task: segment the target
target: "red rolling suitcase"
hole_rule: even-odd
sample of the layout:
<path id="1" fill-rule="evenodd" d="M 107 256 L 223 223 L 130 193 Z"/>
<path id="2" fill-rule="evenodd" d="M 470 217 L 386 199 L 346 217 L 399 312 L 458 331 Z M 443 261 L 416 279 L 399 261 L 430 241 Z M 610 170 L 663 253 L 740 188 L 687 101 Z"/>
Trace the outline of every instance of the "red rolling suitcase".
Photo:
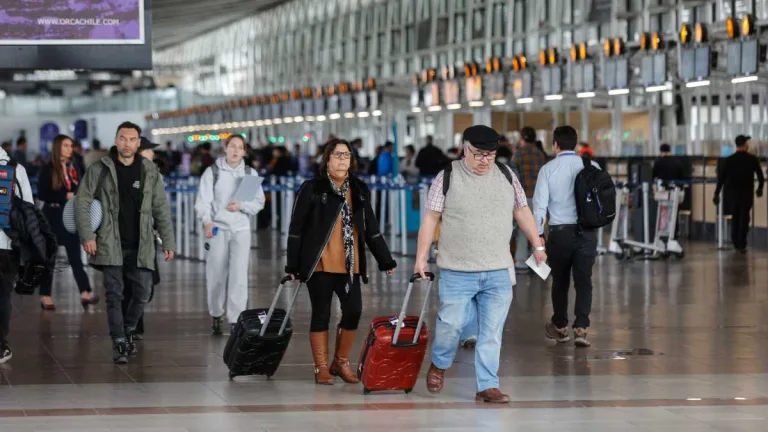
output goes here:
<path id="1" fill-rule="evenodd" d="M 417 274 L 411 277 L 399 317 L 383 316 L 374 319 L 361 352 L 357 374 L 364 388 L 364 395 L 374 391 L 401 390 L 410 393 L 417 382 L 429 340 L 427 325 L 423 322 L 431 288 L 435 275 L 431 273 L 426 273 L 429 279 L 423 305 L 419 316 L 405 316 L 406 310 L 414 283 L 422 278 Z"/>

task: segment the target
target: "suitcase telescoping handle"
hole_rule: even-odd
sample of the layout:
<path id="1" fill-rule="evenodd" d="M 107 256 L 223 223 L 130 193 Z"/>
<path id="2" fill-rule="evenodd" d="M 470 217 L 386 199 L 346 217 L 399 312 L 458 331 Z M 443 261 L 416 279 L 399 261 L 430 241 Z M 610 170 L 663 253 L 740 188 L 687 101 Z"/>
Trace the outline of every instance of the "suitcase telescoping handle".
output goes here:
<path id="1" fill-rule="evenodd" d="M 286 283 L 295 280 L 290 276 L 285 276 L 281 281 L 276 293 L 271 304 L 264 322 L 259 333 L 260 337 L 264 336 L 273 314 L 281 292 Z M 298 284 L 289 304 L 286 310 L 285 316 L 278 331 L 278 336 L 282 335 L 289 319 L 291 311 L 295 302 L 301 287 L 301 281 L 296 280 L 297 284 Z"/>
<path id="2" fill-rule="evenodd" d="M 428 284 L 419 317 L 413 340 L 409 343 L 404 343 L 398 344 L 398 340 L 405 317 L 407 305 L 409 301 L 413 286 L 416 281 L 424 281 L 419 274 L 414 274 L 410 279 L 408 287 L 405 296 L 402 308 L 400 312 L 392 342 L 392 346 L 399 346 L 401 347 L 417 345 L 420 333 L 424 320 L 424 316 L 429 299 L 432 284 L 435 278 L 435 274 L 427 271 L 425 274 L 428 280 Z"/>

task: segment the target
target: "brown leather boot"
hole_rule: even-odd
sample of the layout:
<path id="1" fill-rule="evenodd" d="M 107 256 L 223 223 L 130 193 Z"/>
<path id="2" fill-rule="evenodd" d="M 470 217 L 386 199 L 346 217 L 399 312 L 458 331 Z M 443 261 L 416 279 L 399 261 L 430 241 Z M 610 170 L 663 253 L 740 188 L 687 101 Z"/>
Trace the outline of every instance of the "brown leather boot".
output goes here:
<path id="1" fill-rule="evenodd" d="M 349 357 L 355 338 L 355 331 L 345 330 L 338 328 L 336 338 L 336 345 L 334 359 L 329 371 L 331 375 L 341 377 L 344 382 L 349 383 L 358 383 L 359 381 L 354 371 L 350 368 Z"/>
<path id="2" fill-rule="evenodd" d="M 310 341 L 315 367 L 314 371 L 316 384 L 327 385 L 334 385 L 334 379 L 329 372 L 328 363 L 327 364 L 328 357 L 329 331 L 325 331 L 323 332 L 310 332 Z"/>

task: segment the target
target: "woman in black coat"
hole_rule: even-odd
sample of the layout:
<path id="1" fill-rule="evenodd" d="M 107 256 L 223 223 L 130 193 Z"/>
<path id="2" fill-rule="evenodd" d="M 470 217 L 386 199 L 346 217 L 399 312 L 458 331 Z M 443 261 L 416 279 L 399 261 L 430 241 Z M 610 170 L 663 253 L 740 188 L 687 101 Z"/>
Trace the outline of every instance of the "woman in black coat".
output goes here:
<path id="1" fill-rule="evenodd" d="M 43 213 L 50 224 L 59 245 L 65 247 L 68 260 L 81 295 L 81 304 L 85 310 L 89 305 L 98 303 L 99 297 L 92 292 L 88 276 L 83 266 L 80 241 L 78 235 L 68 232 L 64 227 L 62 217 L 64 207 L 68 201 L 74 198 L 82 175 L 73 162 L 73 141 L 65 135 L 59 135 L 53 141 L 50 162 L 42 166 L 38 178 L 38 199 L 44 202 Z M 41 308 L 45 310 L 56 310 L 51 297 L 53 280 L 53 273 L 40 284 Z"/>
<path id="2" fill-rule="evenodd" d="M 370 202 L 370 192 L 366 184 L 353 175 L 356 161 L 349 142 L 336 139 L 326 145 L 319 167 L 320 175 L 304 183 L 297 194 L 289 230 L 286 273 L 307 283 L 312 307 L 310 339 L 315 365 L 315 379 L 317 384 L 333 384 L 335 375 L 350 383 L 358 382 L 355 372 L 349 366 L 349 356 L 362 311 L 361 283 L 367 283 L 366 244 L 378 263 L 378 269 L 391 275 L 396 264 L 381 233 Z M 332 364 L 328 365 L 329 324 L 334 291 L 341 303 L 342 315 L 337 331 L 335 355 Z"/>

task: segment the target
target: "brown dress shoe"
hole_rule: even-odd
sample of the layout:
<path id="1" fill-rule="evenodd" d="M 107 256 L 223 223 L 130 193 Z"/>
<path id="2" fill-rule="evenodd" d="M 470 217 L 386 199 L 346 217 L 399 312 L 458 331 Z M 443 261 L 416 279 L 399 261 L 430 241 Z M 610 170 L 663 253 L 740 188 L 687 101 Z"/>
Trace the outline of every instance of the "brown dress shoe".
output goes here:
<path id="1" fill-rule="evenodd" d="M 334 379 L 329 372 L 328 363 L 328 347 L 329 337 L 328 330 L 324 332 L 310 332 L 310 341 L 315 367 L 314 371 L 316 384 L 327 385 L 334 385 Z"/>
<path id="2" fill-rule="evenodd" d="M 434 364 L 431 364 L 427 374 L 427 388 L 429 392 L 434 394 L 439 393 L 443 389 L 444 381 L 444 376 L 445 370 L 437 368 Z"/>
<path id="3" fill-rule="evenodd" d="M 356 374 L 350 367 L 349 357 L 355 337 L 355 331 L 338 328 L 336 339 L 336 346 L 334 358 L 329 370 L 330 374 L 334 376 L 339 376 L 344 382 L 354 384 L 360 382 Z"/>
<path id="4" fill-rule="evenodd" d="M 510 399 L 508 395 L 501 393 L 500 389 L 496 388 L 492 388 L 483 391 L 476 394 L 476 401 L 482 401 L 488 403 L 494 403 L 501 404 L 510 402 Z"/>

